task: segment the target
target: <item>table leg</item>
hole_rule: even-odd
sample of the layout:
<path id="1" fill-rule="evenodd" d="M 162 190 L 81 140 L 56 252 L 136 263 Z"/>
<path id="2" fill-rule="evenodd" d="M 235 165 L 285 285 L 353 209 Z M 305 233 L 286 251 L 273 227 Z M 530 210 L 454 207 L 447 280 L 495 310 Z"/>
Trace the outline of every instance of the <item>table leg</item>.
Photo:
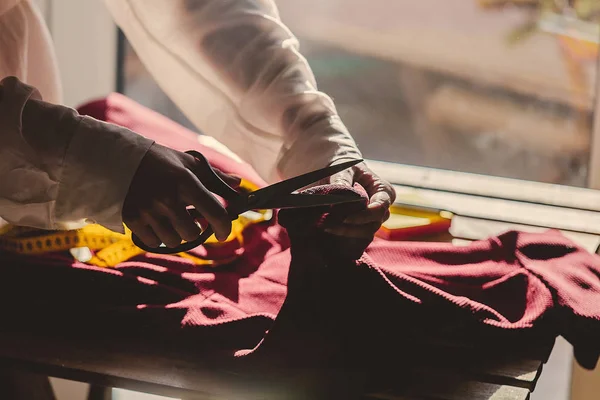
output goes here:
<path id="1" fill-rule="evenodd" d="M 90 385 L 87 400 L 112 400 L 112 388 L 108 387 L 101 386 L 95 385 Z"/>

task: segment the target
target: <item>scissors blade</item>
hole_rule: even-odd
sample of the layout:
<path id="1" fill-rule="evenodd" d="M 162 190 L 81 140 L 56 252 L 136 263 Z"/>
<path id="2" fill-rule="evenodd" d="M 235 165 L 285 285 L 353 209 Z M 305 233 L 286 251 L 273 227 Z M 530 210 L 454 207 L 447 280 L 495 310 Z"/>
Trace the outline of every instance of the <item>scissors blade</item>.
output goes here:
<path id="1" fill-rule="evenodd" d="M 337 164 L 279 182 L 253 192 L 251 193 L 260 203 L 279 196 L 284 196 L 318 181 L 333 175 L 364 161 L 362 159 L 358 159 Z M 261 209 L 262 206 L 256 207 Z"/>
<path id="2" fill-rule="evenodd" d="M 325 206 L 348 203 L 361 202 L 365 201 L 362 197 L 342 195 L 330 195 L 326 194 L 322 195 L 314 194 L 290 194 L 267 200 L 265 202 L 261 202 L 261 208 L 268 209 L 302 208 L 306 207 Z"/>

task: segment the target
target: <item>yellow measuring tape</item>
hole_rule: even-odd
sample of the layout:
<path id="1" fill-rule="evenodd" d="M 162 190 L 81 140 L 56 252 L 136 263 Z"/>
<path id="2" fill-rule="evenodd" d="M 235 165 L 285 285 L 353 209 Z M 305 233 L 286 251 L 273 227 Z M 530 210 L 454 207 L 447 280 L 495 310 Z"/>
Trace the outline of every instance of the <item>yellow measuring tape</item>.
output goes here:
<path id="1" fill-rule="evenodd" d="M 134 244 L 131 238 L 131 232 L 127 228 L 125 234 L 116 233 L 96 224 L 86 226 L 80 229 L 68 231 L 42 231 L 35 229 L 10 225 L 0 228 L 0 250 L 25 255 L 38 255 L 48 253 L 70 251 L 79 261 L 101 267 L 113 267 L 145 252 Z M 247 226 L 272 219 L 272 213 L 269 209 L 264 211 L 250 211 L 239 216 L 232 224 L 232 232 L 225 242 L 221 243 L 213 236 L 205 242 L 205 247 L 231 245 L 232 242 L 237 242 L 239 246 L 243 245 L 243 231 Z M 208 257 L 204 258 L 188 253 L 179 253 L 178 256 L 191 260 L 197 265 L 204 265 L 213 266 L 231 262 L 235 259 L 235 255 L 225 259 L 213 260 Z M 249 182 L 242 180 L 240 187 L 245 190 L 251 191 L 256 190 L 257 186 Z M 80 255 L 72 249 L 90 249 L 86 252 L 79 252 Z"/>

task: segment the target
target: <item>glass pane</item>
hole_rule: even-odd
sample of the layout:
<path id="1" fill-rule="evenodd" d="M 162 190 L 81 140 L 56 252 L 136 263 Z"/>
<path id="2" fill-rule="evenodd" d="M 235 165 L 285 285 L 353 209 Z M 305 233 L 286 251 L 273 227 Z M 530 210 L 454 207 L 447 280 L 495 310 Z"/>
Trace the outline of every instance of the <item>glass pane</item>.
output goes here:
<path id="1" fill-rule="evenodd" d="M 281 17 L 300 40 L 302 51 L 314 69 L 320 88 L 334 98 L 341 116 L 349 127 L 367 158 L 552 183 L 585 186 L 589 161 L 600 32 L 600 3 L 596 0 L 460 0 L 368 0 L 277 0 Z M 143 71 L 132 52 L 127 52 L 125 93 L 190 126 Z"/>

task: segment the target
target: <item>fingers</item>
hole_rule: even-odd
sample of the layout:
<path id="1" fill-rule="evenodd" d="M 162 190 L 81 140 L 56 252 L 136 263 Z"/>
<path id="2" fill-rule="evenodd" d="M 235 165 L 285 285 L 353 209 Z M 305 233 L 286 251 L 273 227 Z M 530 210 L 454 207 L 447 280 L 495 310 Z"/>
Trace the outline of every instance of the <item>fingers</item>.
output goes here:
<path id="1" fill-rule="evenodd" d="M 125 222 L 129 228 L 143 243 L 150 247 L 155 248 L 159 247 L 162 242 L 154 232 L 150 226 L 143 222 L 139 220 Z"/>
<path id="2" fill-rule="evenodd" d="M 352 187 L 354 182 L 359 183 L 365 190 L 369 197 L 369 202 L 368 207 L 364 210 L 348 217 L 341 223 L 334 226 L 327 227 L 325 231 L 332 234 L 352 238 L 373 238 L 383 222 L 389 218 L 390 213 L 389 209 L 395 200 L 395 192 L 392 186 L 378 177 L 363 164 L 359 164 L 353 168 L 335 175 L 330 178 L 330 183 L 335 184 L 339 184 Z"/>
<path id="3" fill-rule="evenodd" d="M 168 247 L 172 248 L 181 244 L 182 240 L 188 241 L 192 241 L 200 235 L 201 230 L 187 211 L 184 205 L 180 204 L 176 207 L 170 207 L 162 203 L 158 203 L 149 211 L 140 211 L 137 219 L 128 221 L 127 224 L 133 233 L 137 235 L 140 240 L 150 247 L 158 247 L 163 243 Z"/>
<path id="4" fill-rule="evenodd" d="M 190 173 L 186 183 L 182 187 L 180 192 L 182 199 L 188 204 L 194 206 L 199 213 L 206 219 L 211 226 L 218 240 L 223 241 L 227 239 L 231 231 L 231 220 L 222 204 L 207 190 L 193 173 Z"/>
<path id="5" fill-rule="evenodd" d="M 352 187 L 353 186 L 354 174 L 353 170 L 349 169 L 351 170 L 346 170 L 341 172 L 334 175 L 329 178 L 329 183 L 339 185 Z"/>
<path id="6" fill-rule="evenodd" d="M 169 219 L 171 225 L 180 237 L 182 239 L 186 241 L 192 241 L 200 235 L 201 230 L 194 221 L 191 215 L 187 212 L 186 207 L 183 203 L 179 203 L 177 206 L 171 207 L 161 203 L 157 207 L 158 211 Z"/>
<path id="7" fill-rule="evenodd" d="M 213 179 L 212 172 L 216 174 L 226 183 L 233 188 L 238 188 L 241 182 L 241 178 L 233 175 L 226 174 L 216 168 L 212 168 L 204 156 L 198 155 L 186 163 L 191 173 L 187 182 L 182 191 L 182 198 L 189 204 L 194 206 L 199 213 L 207 220 L 215 233 L 215 237 L 221 241 L 226 240 L 231 231 L 231 220 L 222 204 L 214 196 L 202 183 L 203 179 L 209 181 Z"/>
<path id="8" fill-rule="evenodd" d="M 345 219 L 343 223 L 358 225 L 374 222 L 383 223 L 389 218 L 389 208 L 392 203 L 390 195 L 384 192 L 379 192 L 372 196 L 366 209 L 351 216 Z"/>
<path id="9" fill-rule="evenodd" d="M 172 248 L 181 244 L 181 237 L 172 225 L 168 217 L 163 216 L 155 211 L 150 212 L 146 211 L 139 211 L 136 219 L 129 219 L 126 223 L 133 233 L 138 236 L 140 240 L 150 247 L 157 248 L 163 243 L 167 246 Z"/>
<path id="10" fill-rule="evenodd" d="M 170 222 L 169 218 L 163 217 L 157 217 L 149 214 L 146 218 L 150 226 L 161 241 L 168 247 L 173 248 L 181 244 L 181 238 L 175 229 Z"/>
<path id="11" fill-rule="evenodd" d="M 389 218 L 389 209 L 395 200 L 395 192 L 393 187 L 373 173 L 365 167 L 358 169 L 354 177 L 357 182 L 364 188 L 370 197 L 367 209 L 361 212 L 347 218 L 344 222 L 348 224 L 352 224 L 356 225 L 365 224 L 376 222 L 382 223 Z"/>

